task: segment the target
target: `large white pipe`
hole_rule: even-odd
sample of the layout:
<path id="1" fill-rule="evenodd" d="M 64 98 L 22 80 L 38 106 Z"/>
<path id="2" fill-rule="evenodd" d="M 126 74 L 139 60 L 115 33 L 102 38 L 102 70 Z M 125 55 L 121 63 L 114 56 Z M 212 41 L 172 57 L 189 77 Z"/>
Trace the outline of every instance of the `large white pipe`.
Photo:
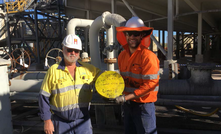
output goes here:
<path id="1" fill-rule="evenodd" d="M 11 92 L 38 92 L 40 91 L 41 85 L 43 81 L 43 79 L 39 80 L 19 80 L 17 79 L 13 80 L 14 79 L 10 80 L 11 84 L 10 89 Z"/>
<path id="2" fill-rule="evenodd" d="M 107 45 L 105 46 L 113 45 L 114 44 L 113 33 L 113 28 L 111 25 L 111 28 L 107 29 Z M 114 57 L 114 51 L 109 52 L 108 50 L 107 54 L 107 58 L 109 59 L 113 59 Z M 114 71 L 114 63 L 108 63 L 107 69 L 111 71 Z"/>
<path id="3" fill-rule="evenodd" d="M 104 26 L 107 26 L 105 27 L 106 29 L 110 28 L 111 25 L 118 27 L 119 26 L 123 26 L 125 23 L 126 22 L 124 18 L 121 16 L 117 14 L 112 14 L 109 12 L 104 12 L 101 16 L 97 17 L 91 25 L 90 29 L 89 30 L 90 49 L 91 63 L 95 66 L 101 69 L 100 52 L 99 41 L 98 37 L 100 29 Z"/>
<path id="4" fill-rule="evenodd" d="M 107 30 L 107 38 L 108 36 L 107 46 L 110 45 L 114 45 L 115 41 L 114 38 L 115 34 L 114 33 L 114 28 L 113 30 L 114 26 L 120 27 L 118 26 L 124 26 L 126 21 L 123 17 L 116 14 L 110 14 L 105 17 L 105 22 L 107 25 L 111 25 L 112 26 L 108 29 Z M 107 58 L 109 59 L 113 59 L 114 57 L 114 51 L 110 52 L 108 50 Z M 114 65 L 115 64 L 111 63 L 109 64 L 108 65 L 108 70 L 113 71 L 114 71 Z"/>
<path id="5" fill-rule="evenodd" d="M 75 34 L 75 28 L 78 27 L 84 27 L 91 26 L 91 25 L 93 21 L 94 20 L 82 19 L 74 18 L 70 20 L 67 25 L 67 35 L 70 34 Z"/>
<path id="6" fill-rule="evenodd" d="M 7 65 L 10 64 L 10 61 L 0 58 L 0 83 L 1 87 L 0 92 L 0 127 L 0 134 L 13 134 L 12 129 L 13 131 L 12 124 L 12 120 L 11 111 L 11 106 L 9 97 L 10 89 L 9 91 L 9 86 L 7 70 Z"/>

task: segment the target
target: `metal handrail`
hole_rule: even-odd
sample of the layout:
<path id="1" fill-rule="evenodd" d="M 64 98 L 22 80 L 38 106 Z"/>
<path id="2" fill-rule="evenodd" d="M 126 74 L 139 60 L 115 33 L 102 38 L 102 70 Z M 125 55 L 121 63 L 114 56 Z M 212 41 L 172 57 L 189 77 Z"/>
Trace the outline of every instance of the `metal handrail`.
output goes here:
<path id="1" fill-rule="evenodd" d="M 13 13 L 20 12 L 26 10 L 28 4 L 29 6 L 33 0 L 16 0 L 14 1 L 5 2 L 7 13 Z"/>

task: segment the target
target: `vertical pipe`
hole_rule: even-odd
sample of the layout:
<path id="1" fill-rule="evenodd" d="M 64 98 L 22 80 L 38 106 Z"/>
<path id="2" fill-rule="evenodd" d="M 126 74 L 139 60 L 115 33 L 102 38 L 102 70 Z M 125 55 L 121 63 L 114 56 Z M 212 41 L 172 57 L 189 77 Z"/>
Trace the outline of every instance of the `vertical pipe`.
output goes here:
<path id="1" fill-rule="evenodd" d="M 37 54 L 38 58 L 37 56 L 38 61 L 36 62 L 40 64 L 40 52 L 39 43 L 38 30 L 38 22 L 37 9 L 37 3 L 35 3 L 34 13 L 35 19 L 35 29 L 36 33 L 35 31 L 36 38 L 36 42 Z"/>
<path id="2" fill-rule="evenodd" d="M 89 38 L 89 34 L 88 36 L 90 26 L 88 26 L 84 28 L 85 44 L 84 42 L 85 46 L 85 47 L 84 51 L 88 53 L 89 53 L 89 48 L 88 44 Z M 90 15 L 90 11 L 88 10 L 86 12 L 86 17 L 89 21 Z M 90 0 L 87 0 L 85 5 L 87 10 L 87 7 L 89 9 L 90 4 L 89 1 Z"/>
<path id="3" fill-rule="evenodd" d="M 108 29 L 108 34 L 113 34 L 112 35 L 112 37 L 110 37 L 110 42 L 108 43 L 112 43 L 110 44 L 115 45 L 116 41 L 116 30 L 115 26 L 112 25 L 110 29 L 109 31 Z M 113 15 L 116 11 L 116 0 L 112 0 L 111 3 L 111 12 Z M 117 54 L 115 54 L 115 50 L 114 50 L 108 54 L 109 56 L 109 58 L 113 58 L 116 57 Z M 113 62 L 112 64 L 107 65 L 110 66 L 107 68 L 111 71 L 114 71 L 115 67 Z M 109 39 L 109 35 L 108 36 L 108 41 Z"/>
<path id="4" fill-rule="evenodd" d="M 202 13 L 198 13 L 198 39 L 197 50 L 197 54 L 202 54 Z"/>
<path id="5" fill-rule="evenodd" d="M 6 13 L 6 22 L 7 36 L 6 34 L 7 38 L 7 45 L 9 49 L 9 53 L 10 55 L 12 51 L 11 50 L 11 43 L 10 30 L 9 22 L 8 13 Z"/>
<path id="6" fill-rule="evenodd" d="M 1 87 L 0 94 L 0 134 L 13 134 L 12 121 L 11 111 L 11 106 L 9 96 L 10 98 L 9 92 L 10 94 L 9 85 L 7 69 L 7 64 L 10 64 L 10 61 L 6 60 L 0 58 L 0 79 L 1 79 L 0 83 Z"/>
<path id="7" fill-rule="evenodd" d="M 168 0 L 168 18 L 167 23 L 168 21 L 167 25 L 168 23 L 168 47 L 167 60 L 173 60 L 173 12 L 174 14 L 173 9 L 174 11 L 173 6 L 173 0 Z"/>
<path id="8" fill-rule="evenodd" d="M 113 40 L 114 42 L 113 37 L 113 26 L 110 26 L 112 27 L 108 29 L 107 32 L 107 40 L 108 38 L 107 42 L 107 46 L 113 46 Z M 110 51 L 112 52 L 108 51 L 107 54 L 107 59 L 113 59 L 114 57 L 114 51 Z M 114 64 L 112 63 L 108 63 L 107 69 L 110 71 L 114 71 Z"/>
<path id="9" fill-rule="evenodd" d="M 116 0 L 111 0 L 111 12 L 114 13 L 116 12 Z"/>
<path id="10" fill-rule="evenodd" d="M 61 29 L 61 20 L 60 15 L 61 17 L 60 13 L 61 15 L 60 11 L 61 13 L 60 6 L 61 6 L 59 2 L 61 1 L 57 0 L 58 12 L 58 29 L 59 27 L 58 32 L 58 37 L 60 40 L 61 41 L 62 40 Z"/>
<path id="11" fill-rule="evenodd" d="M 179 13 L 179 0 L 176 0 L 176 15 L 180 14 Z"/>
<path id="12" fill-rule="evenodd" d="M 193 48 L 192 55 L 193 61 L 194 61 L 196 53 L 195 49 L 196 51 L 196 35 L 194 31 L 193 36 L 194 36 L 193 39 Z"/>

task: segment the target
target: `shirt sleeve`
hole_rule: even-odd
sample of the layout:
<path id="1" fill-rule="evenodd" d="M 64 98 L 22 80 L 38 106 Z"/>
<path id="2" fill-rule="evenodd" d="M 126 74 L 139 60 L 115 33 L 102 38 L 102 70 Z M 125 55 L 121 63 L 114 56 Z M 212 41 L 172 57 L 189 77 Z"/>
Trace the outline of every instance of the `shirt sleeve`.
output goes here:
<path id="1" fill-rule="evenodd" d="M 39 115 L 42 120 L 46 120 L 51 119 L 51 117 L 50 104 L 49 99 L 51 95 L 51 82 L 50 84 L 51 78 L 51 70 L 50 68 L 45 76 L 42 84 L 41 87 L 38 100 L 40 113 L 39 114 Z"/>
<path id="2" fill-rule="evenodd" d="M 142 83 L 139 88 L 140 89 L 136 89 L 134 92 L 137 96 L 141 96 L 147 94 L 152 91 L 154 91 L 158 88 L 159 84 L 159 61 L 156 55 L 154 54 L 150 54 L 152 55 L 144 56 L 142 64 L 142 69 L 143 67 L 142 74 Z"/>

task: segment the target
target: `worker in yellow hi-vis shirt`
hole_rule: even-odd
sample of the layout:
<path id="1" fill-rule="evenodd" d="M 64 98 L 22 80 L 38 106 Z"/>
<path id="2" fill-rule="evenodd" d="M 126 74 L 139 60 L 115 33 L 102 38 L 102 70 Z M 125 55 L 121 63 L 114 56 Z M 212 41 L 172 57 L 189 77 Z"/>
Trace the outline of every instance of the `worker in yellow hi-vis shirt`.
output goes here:
<path id="1" fill-rule="evenodd" d="M 92 86 L 101 71 L 97 68 L 90 64 L 79 61 L 80 50 L 82 50 L 82 43 L 79 37 L 75 35 L 70 34 L 65 37 L 62 43 L 63 47 L 63 52 L 64 58 L 61 62 L 50 67 L 46 75 L 42 84 L 39 97 L 39 101 L 40 115 L 42 120 L 44 120 L 44 130 L 46 134 L 53 134 L 51 133 L 60 134 L 92 134 L 92 128 L 91 121 L 89 115 L 90 102 L 92 98 Z"/>

